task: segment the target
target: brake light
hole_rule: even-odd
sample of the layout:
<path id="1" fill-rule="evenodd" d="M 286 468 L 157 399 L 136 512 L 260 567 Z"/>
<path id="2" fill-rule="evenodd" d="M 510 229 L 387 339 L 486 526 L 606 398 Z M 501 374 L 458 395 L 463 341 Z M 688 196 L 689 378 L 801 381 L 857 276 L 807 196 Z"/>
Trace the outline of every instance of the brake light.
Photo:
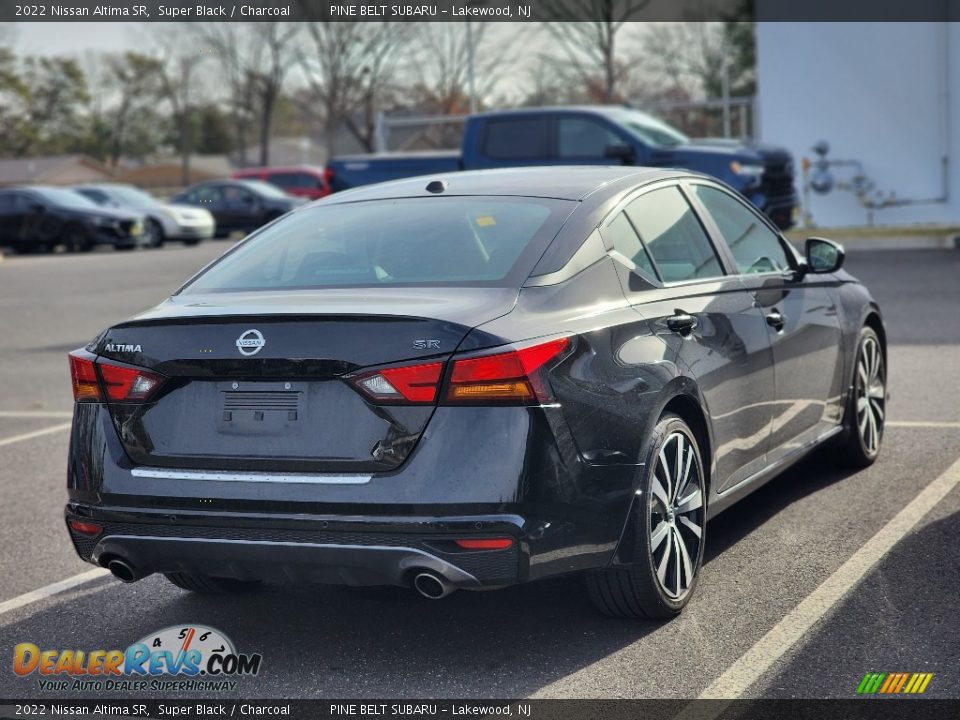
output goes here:
<path id="1" fill-rule="evenodd" d="M 113 365 L 102 362 L 98 364 L 109 401 L 145 401 L 159 386 L 162 378 L 158 375 L 141 369 Z"/>
<path id="2" fill-rule="evenodd" d="M 102 399 L 93 361 L 72 353 L 69 356 L 73 393 L 76 402 L 96 402 Z"/>
<path id="3" fill-rule="evenodd" d="M 492 403 L 527 404 L 548 402 L 551 398 L 549 390 L 541 371 L 543 367 L 556 358 L 570 346 L 570 339 L 565 337 L 539 344 L 506 352 L 454 361 L 444 401 L 449 404 L 483 404 Z"/>
<path id="4" fill-rule="evenodd" d="M 335 178 L 335 170 L 329 166 L 325 166 L 323 172 L 323 178 L 327 185 L 331 191 L 332 189 L 333 182 Z"/>
<path id="5" fill-rule="evenodd" d="M 437 396 L 437 389 L 441 378 L 443 367 L 443 362 L 430 363 L 382 369 L 353 378 L 353 383 L 372 399 L 380 403 L 399 404 L 433 404 Z"/>
<path id="6" fill-rule="evenodd" d="M 474 550 L 498 550 L 510 548 L 513 544 L 513 540 L 509 538 L 474 538 L 472 539 L 457 539 L 453 541 L 457 546 L 463 549 Z"/>
<path id="7" fill-rule="evenodd" d="M 119 366 L 102 361 L 98 362 L 78 354 L 72 353 L 69 356 L 74 397 L 76 402 L 98 402 L 106 400 L 117 402 L 129 402 L 146 401 L 157 389 L 163 381 L 163 376 L 140 368 Z M 100 377 L 96 376 L 98 368 Z"/>

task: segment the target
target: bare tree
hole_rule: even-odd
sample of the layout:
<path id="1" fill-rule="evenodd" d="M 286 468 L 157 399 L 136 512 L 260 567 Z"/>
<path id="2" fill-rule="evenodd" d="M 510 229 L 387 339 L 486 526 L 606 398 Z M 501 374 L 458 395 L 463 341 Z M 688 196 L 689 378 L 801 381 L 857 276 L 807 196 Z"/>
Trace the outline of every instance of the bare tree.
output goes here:
<path id="1" fill-rule="evenodd" d="M 105 84 L 116 94 L 116 104 L 108 114 L 111 121 L 111 131 L 109 147 L 109 158 L 112 166 L 116 166 L 123 152 L 126 143 L 129 126 L 136 113 L 156 98 L 160 90 L 161 67 L 156 59 L 134 52 L 127 52 L 121 55 L 111 55 L 106 59 L 107 73 Z"/>
<path id="2" fill-rule="evenodd" d="M 177 25 L 155 34 L 157 77 L 162 95 L 168 104 L 176 131 L 177 145 L 181 160 L 181 183 L 187 186 L 190 182 L 190 158 L 193 151 L 193 123 L 202 84 L 203 65 L 210 55 L 203 48 L 199 48 L 189 33 L 181 32 L 182 25 Z"/>
<path id="3" fill-rule="evenodd" d="M 376 111 L 393 79 L 398 51 L 410 38 L 410 26 L 400 23 L 361 23 L 317 21 L 305 23 L 309 44 L 301 56 L 301 64 L 313 98 L 322 107 L 327 155 L 333 155 L 336 133 L 344 124 L 369 151 L 374 145 Z"/>
<path id="4" fill-rule="evenodd" d="M 685 22 L 669 23 L 665 22 L 649 26 L 643 35 L 642 44 L 644 54 L 649 60 L 651 69 L 668 81 L 672 88 L 692 94 L 714 94 L 713 90 L 720 87 L 724 57 L 727 51 L 722 22 Z"/>
<path id="5" fill-rule="evenodd" d="M 552 18 L 560 21 L 543 22 L 544 27 L 557 42 L 562 50 L 571 70 L 585 86 L 598 86 L 599 99 L 604 102 L 613 102 L 619 99 L 619 86 L 624 79 L 626 66 L 618 60 L 617 40 L 626 23 L 637 18 L 648 4 L 650 0 L 547 0 L 545 8 Z M 588 22 L 578 21 L 588 17 L 595 19 Z"/>
<path id="6" fill-rule="evenodd" d="M 297 37 L 300 29 L 296 23 L 206 23 L 195 27 L 196 31 L 208 47 L 211 57 L 217 61 L 227 80 L 230 115 L 242 164 L 247 164 L 246 150 L 254 116 L 258 122 L 259 165 L 269 165 L 270 140 L 276 105 L 288 75 L 300 55 Z"/>

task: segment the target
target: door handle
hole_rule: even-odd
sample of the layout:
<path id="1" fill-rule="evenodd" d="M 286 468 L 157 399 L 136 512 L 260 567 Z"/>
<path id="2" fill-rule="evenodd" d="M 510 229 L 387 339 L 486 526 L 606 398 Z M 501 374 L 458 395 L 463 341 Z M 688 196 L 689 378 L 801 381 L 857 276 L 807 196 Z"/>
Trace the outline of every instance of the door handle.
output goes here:
<path id="1" fill-rule="evenodd" d="M 666 319 L 666 325 L 672 331 L 684 335 L 688 334 L 697 327 L 698 323 L 697 319 L 693 316 L 687 313 L 677 310 L 675 315 L 671 316 Z"/>
<path id="2" fill-rule="evenodd" d="M 777 310 L 774 310 L 765 316 L 766 321 L 769 326 L 772 327 L 779 332 L 783 329 L 787 318 Z"/>

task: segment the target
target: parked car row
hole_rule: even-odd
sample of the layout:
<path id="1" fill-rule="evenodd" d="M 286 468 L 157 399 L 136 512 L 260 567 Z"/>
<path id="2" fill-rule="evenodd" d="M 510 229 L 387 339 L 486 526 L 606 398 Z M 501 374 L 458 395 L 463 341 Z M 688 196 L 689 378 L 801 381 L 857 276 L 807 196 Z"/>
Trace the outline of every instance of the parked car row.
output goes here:
<path id="1" fill-rule="evenodd" d="M 37 185 L 0 189 L 0 244 L 20 253 L 49 252 L 59 247 L 76 252 L 88 251 L 98 244 L 125 250 L 141 247 L 159 247 L 168 242 L 181 242 L 189 246 L 213 237 L 225 237 L 236 231 L 248 233 L 308 201 L 302 197 L 294 197 L 275 186 L 259 180 L 232 179 L 203 182 L 189 188 L 166 203 L 131 185 L 112 183 L 85 184 L 70 188 Z"/>

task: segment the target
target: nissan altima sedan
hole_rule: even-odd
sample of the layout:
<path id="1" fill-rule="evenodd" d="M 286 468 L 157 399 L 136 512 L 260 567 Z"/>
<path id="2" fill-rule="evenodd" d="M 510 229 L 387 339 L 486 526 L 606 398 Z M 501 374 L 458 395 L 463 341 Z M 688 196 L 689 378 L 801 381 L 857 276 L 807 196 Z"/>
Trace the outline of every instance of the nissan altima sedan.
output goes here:
<path id="1" fill-rule="evenodd" d="M 158 572 L 183 589 L 214 593 L 245 591 L 265 581 L 408 586 L 433 599 L 459 589 L 487 589 L 580 572 L 599 610 L 614 616 L 667 618 L 680 612 L 694 591 L 708 535 L 707 521 L 821 445 L 833 444 L 833 457 L 855 467 L 869 465 L 881 450 L 886 406 L 886 346 L 880 311 L 867 289 L 842 269 L 843 250 L 828 240 L 810 238 L 802 255 L 741 197 L 714 179 L 678 171 L 617 167 L 493 170 L 367 186 L 296 210 L 237 245 L 154 309 L 108 329 L 70 358 L 75 400 L 66 520 L 77 553 L 128 583 Z"/>

